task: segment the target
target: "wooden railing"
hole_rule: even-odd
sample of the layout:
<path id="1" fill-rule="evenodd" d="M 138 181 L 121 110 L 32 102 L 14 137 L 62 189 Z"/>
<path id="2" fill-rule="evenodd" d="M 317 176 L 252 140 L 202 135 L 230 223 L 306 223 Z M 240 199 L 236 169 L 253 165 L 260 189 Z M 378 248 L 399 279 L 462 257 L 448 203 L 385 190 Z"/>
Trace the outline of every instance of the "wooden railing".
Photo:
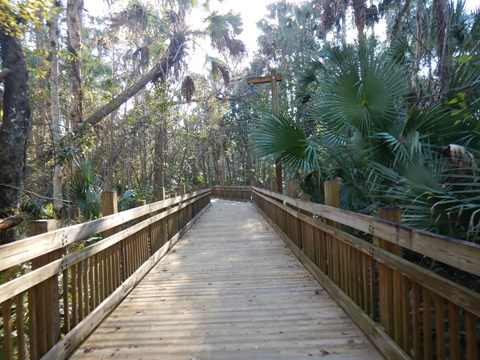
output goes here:
<path id="1" fill-rule="evenodd" d="M 461 359 L 474 360 L 479 359 L 480 333 L 480 294 L 443 277 L 406 259 L 401 250 L 407 249 L 469 273 L 473 276 L 480 276 L 480 246 L 470 243 L 417 230 L 377 218 L 341 210 L 336 208 L 299 200 L 266 190 L 253 187 L 252 200 L 297 256 L 333 297 L 359 325 L 388 359 Z M 391 246 L 395 247 L 401 251 L 393 251 Z M 367 241 L 367 237 L 373 237 L 373 241 Z"/>
<path id="2" fill-rule="evenodd" d="M 11 359 L 62 359 L 67 357 L 177 241 L 210 203 L 211 189 L 203 189 L 195 192 L 142 206 L 88 222 L 48 232 L 9 244 L 0 246 L 0 272 L 21 274 L 0 286 L 0 358 Z M 103 232 L 103 238 L 91 239 Z"/>
<path id="3" fill-rule="evenodd" d="M 212 186 L 211 188 L 212 192 L 212 196 L 214 197 L 233 200 L 242 200 L 251 201 L 251 186 Z"/>

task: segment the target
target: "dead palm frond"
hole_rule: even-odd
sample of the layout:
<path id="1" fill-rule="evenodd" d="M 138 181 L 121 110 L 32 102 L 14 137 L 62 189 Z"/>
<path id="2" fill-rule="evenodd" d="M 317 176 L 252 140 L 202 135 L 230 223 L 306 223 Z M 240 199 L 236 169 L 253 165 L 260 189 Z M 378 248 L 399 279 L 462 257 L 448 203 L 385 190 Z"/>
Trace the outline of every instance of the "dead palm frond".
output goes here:
<path id="1" fill-rule="evenodd" d="M 189 104 L 191 102 L 193 94 L 194 94 L 195 90 L 195 84 L 192 78 L 193 77 L 186 75 L 182 82 L 181 89 L 182 95 L 186 100 Z"/>
<path id="2" fill-rule="evenodd" d="M 228 85 L 230 82 L 230 72 L 226 64 L 224 64 L 221 60 L 214 58 L 210 58 L 211 62 L 211 67 L 212 75 L 217 78 L 220 74 L 223 79 L 225 85 Z"/>

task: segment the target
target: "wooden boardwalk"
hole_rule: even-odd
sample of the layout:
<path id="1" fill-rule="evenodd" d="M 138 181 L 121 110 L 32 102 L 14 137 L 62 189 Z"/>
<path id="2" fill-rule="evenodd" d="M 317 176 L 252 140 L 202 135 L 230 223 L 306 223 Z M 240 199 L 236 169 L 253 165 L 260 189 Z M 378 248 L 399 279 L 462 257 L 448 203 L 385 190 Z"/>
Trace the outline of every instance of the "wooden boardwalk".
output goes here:
<path id="1" fill-rule="evenodd" d="M 134 359 L 327 359 L 382 359 L 381 355 L 354 323 L 304 268 L 251 203 L 215 200 L 208 210 L 177 244 L 152 270 L 80 347 L 72 357 L 76 359 L 107 359 L 112 357 Z"/>

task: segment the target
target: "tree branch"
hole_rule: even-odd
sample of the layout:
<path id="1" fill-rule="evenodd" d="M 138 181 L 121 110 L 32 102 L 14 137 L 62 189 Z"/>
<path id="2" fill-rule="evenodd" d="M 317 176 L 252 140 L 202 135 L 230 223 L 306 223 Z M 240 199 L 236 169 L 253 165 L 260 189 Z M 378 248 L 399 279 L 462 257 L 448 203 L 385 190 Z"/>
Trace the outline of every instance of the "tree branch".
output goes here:
<path id="1" fill-rule="evenodd" d="M 182 35 L 178 35 L 172 39 L 165 54 L 159 62 L 150 69 L 147 73 L 142 76 L 130 86 L 125 89 L 108 103 L 102 106 L 87 118 L 83 123 L 93 126 L 102 121 L 102 119 L 117 109 L 152 81 L 164 81 L 170 68 L 180 60 L 184 53 L 186 38 Z"/>
<path id="2" fill-rule="evenodd" d="M 0 219 L 0 230 L 5 230 L 16 226 L 23 222 L 23 218 L 19 215 L 15 215 L 4 219 Z"/>
<path id="3" fill-rule="evenodd" d="M 61 201 L 65 203 L 72 203 L 72 201 L 64 200 L 50 197 L 46 197 L 31 191 L 18 187 L 6 184 L 1 184 L 0 182 L 0 187 L 5 187 L 7 188 L 19 190 L 23 192 L 34 196 L 42 199 L 49 200 L 56 200 Z"/>

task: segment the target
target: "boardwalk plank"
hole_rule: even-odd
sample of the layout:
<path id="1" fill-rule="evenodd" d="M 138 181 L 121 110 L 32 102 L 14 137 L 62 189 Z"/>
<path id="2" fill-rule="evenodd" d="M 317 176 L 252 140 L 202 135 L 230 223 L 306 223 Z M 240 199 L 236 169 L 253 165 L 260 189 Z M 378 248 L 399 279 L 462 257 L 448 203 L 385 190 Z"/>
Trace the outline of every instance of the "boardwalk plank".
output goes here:
<path id="1" fill-rule="evenodd" d="M 252 205 L 248 203 L 214 200 L 209 209 L 165 258 L 156 265 L 128 296 L 92 334 L 73 355 L 73 359 L 104 359 L 108 358 L 133 359 L 307 359 L 317 358 L 340 359 L 382 359 L 381 355 L 362 332 L 306 270 Z"/>

